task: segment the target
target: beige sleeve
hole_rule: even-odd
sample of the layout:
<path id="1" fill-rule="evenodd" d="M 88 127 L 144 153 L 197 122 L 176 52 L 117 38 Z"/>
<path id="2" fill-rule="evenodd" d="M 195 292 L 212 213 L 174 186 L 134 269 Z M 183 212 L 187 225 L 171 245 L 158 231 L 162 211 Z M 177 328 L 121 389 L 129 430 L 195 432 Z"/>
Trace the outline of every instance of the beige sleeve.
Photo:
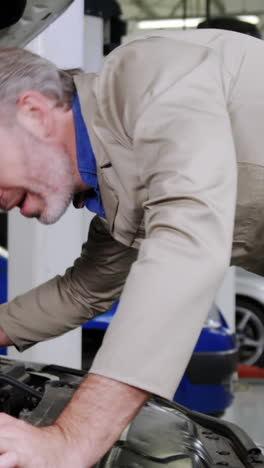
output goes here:
<path id="1" fill-rule="evenodd" d="M 169 398 L 173 396 L 188 362 L 217 290 L 230 261 L 236 196 L 236 158 L 231 126 L 221 79 L 222 73 L 221 65 L 214 53 L 209 50 L 190 47 L 187 55 L 183 55 L 186 47 L 176 43 L 173 50 L 175 59 L 160 67 L 159 83 L 171 83 L 160 93 L 156 92 L 155 83 L 150 83 L 148 89 L 149 101 L 138 117 L 133 132 L 134 156 L 138 171 L 138 176 L 148 195 L 144 205 L 146 233 L 146 238 L 142 243 L 137 261 L 133 265 L 127 279 L 117 311 L 106 333 L 103 343 L 94 361 L 91 371 Z M 144 72 L 144 63 L 133 63 L 131 59 L 130 65 L 140 77 Z M 153 52 L 157 62 L 162 54 L 157 40 Z M 129 87 L 127 91 L 126 109 L 130 109 Z M 116 77 L 115 90 L 123 87 Z M 111 112 L 119 112 L 120 107 Z"/>
<path id="2" fill-rule="evenodd" d="M 132 262 L 136 259 L 138 251 L 120 244 L 111 237 L 98 216 L 96 216 L 91 223 L 88 240 L 83 246 L 81 254 L 72 267 L 67 270 L 64 276 L 58 276 L 8 303 L 0 306 L 0 325 L 13 342 L 17 348 L 21 351 L 34 344 L 62 334 L 81 325 L 95 316 L 108 310 L 115 300 L 119 297 Z"/>

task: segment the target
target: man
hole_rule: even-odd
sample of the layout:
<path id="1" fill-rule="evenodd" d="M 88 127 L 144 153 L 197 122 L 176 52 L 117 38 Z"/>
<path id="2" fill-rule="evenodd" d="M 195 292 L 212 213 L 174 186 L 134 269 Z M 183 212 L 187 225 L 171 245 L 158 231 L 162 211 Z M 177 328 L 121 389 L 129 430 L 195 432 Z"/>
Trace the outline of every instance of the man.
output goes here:
<path id="1" fill-rule="evenodd" d="M 138 39 L 115 50 L 105 61 L 99 75 L 78 75 L 74 81 L 47 62 L 22 50 L 0 50 L 0 207 L 6 211 L 18 205 L 23 216 L 38 218 L 43 223 L 53 223 L 63 214 L 73 196 L 75 205 L 88 207 L 97 213 L 91 225 L 88 242 L 83 248 L 81 256 L 63 277 L 57 277 L 0 308 L 1 345 L 15 344 L 20 351 L 33 344 L 64 332 L 107 310 L 121 293 L 120 304 L 89 374 L 55 424 L 45 428 L 35 428 L 5 415 L 0 416 L 0 467 L 90 467 L 106 452 L 152 393 L 172 397 L 186 366 L 214 296 L 232 256 L 232 262 L 261 273 L 263 269 L 264 129 L 264 46 L 261 41 L 230 32 L 200 30 Z M 237 195 L 237 166 L 239 170 Z"/>

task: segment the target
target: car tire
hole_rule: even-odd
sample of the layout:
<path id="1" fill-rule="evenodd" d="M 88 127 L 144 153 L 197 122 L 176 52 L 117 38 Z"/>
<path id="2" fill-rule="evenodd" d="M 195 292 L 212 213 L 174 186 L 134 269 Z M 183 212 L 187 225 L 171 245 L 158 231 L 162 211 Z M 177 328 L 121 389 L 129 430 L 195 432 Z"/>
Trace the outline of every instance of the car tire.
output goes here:
<path id="1" fill-rule="evenodd" d="M 256 302 L 249 299 L 249 298 L 241 296 L 236 296 L 236 333 L 239 352 L 239 362 L 240 364 L 264 367 L 264 308 Z"/>

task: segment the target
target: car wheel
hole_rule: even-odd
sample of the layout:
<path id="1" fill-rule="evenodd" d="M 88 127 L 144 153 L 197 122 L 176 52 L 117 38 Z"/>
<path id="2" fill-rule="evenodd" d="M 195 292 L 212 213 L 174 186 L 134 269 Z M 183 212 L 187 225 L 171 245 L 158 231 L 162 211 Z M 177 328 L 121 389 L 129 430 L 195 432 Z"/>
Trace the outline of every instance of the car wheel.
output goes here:
<path id="1" fill-rule="evenodd" d="M 239 350 L 239 360 L 240 364 L 251 365 L 256 365 L 264 368 L 264 310 L 261 306 L 247 298 L 239 296 L 236 299 L 236 332 Z"/>

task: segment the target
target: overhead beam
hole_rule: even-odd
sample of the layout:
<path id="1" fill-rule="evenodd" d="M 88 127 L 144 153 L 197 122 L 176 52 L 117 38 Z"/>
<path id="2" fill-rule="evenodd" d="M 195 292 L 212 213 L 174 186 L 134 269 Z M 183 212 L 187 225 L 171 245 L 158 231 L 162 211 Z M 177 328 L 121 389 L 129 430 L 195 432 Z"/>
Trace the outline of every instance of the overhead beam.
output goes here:
<path id="1" fill-rule="evenodd" d="M 219 13 L 224 14 L 225 14 L 226 10 L 226 8 L 225 3 L 221 0 L 212 0 L 212 2 L 216 7 L 218 9 Z"/>
<path id="2" fill-rule="evenodd" d="M 150 18 L 148 19 L 154 18 L 158 18 L 159 16 L 151 6 L 144 1 L 146 0 L 132 0 L 132 3 L 136 6 L 142 11 Z M 225 4 L 223 0 L 212 0 L 212 2 L 216 7 L 221 14 L 225 14 L 226 10 L 226 8 Z M 177 11 L 182 5 L 182 0 L 178 0 L 175 4 L 167 17 L 173 17 Z M 158 4 L 159 3 L 155 3 L 154 5 Z"/>
<path id="3" fill-rule="evenodd" d="M 149 19 L 154 18 L 158 18 L 158 16 L 154 10 L 146 3 L 145 4 L 144 0 L 133 0 L 132 3 L 133 4 L 136 6 L 147 15 L 148 15 Z"/>
<path id="4" fill-rule="evenodd" d="M 182 0 L 179 0 L 174 6 L 169 14 L 169 17 L 173 17 L 178 9 L 181 7 L 182 7 Z"/>

